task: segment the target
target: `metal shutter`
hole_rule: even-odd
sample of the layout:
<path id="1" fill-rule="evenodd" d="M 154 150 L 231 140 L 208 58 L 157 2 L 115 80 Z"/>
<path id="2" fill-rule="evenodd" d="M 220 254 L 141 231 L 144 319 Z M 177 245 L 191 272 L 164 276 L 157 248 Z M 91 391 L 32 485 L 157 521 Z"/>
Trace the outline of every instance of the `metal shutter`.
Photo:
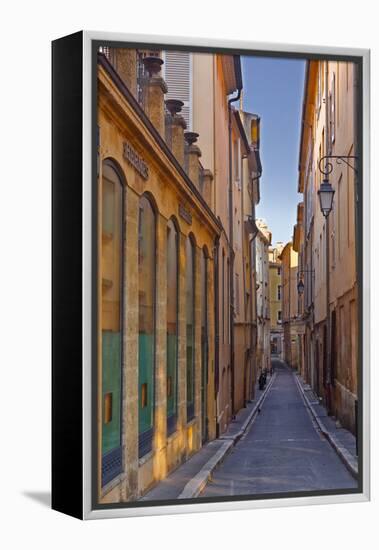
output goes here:
<path id="1" fill-rule="evenodd" d="M 185 120 L 187 125 L 187 130 L 192 130 L 192 74 L 191 68 L 192 62 L 190 52 L 183 52 L 165 51 L 163 57 L 164 61 L 163 70 L 163 75 L 168 88 L 168 92 L 165 96 L 166 99 L 177 99 L 183 101 L 184 105 L 181 113 Z"/>

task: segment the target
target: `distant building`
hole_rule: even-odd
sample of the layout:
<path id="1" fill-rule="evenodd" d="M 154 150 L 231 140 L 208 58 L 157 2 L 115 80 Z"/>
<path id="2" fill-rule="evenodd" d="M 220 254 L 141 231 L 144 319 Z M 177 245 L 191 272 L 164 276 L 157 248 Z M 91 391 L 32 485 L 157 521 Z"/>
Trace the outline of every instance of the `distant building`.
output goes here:
<path id="1" fill-rule="evenodd" d="M 270 335 L 271 355 L 283 358 L 283 336 L 282 313 L 282 266 L 279 256 L 283 248 L 283 243 L 279 242 L 274 246 L 269 246 L 269 266 L 270 320 Z"/>
<path id="2" fill-rule="evenodd" d="M 299 315 L 299 301 L 297 284 L 298 282 L 298 254 L 293 248 L 293 243 L 289 242 L 284 247 L 279 257 L 282 263 L 282 318 L 284 345 L 284 359 L 288 365 L 294 369 L 298 369 L 300 364 L 300 359 L 301 353 L 299 343 L 299 336 L 302 332 L 302 321 Z"/>
<path id="3" fill-rule="evenodd" d="M 166 52 L 166 73 L 171 81 L 171 93 L 182 99 L 189 108 L 189 119 L 193 128 L 199 135 L 197 143 L 201 151 L 201 162 L 212 178 L 208 203 L 224 228 L 216 245 L 216 284 L 218 291 L 218 306 L 216 322 L 215 390 L 216 424 L 216 435 L 224 433 L 233 417 L 246 402 L 253 397 L 256 377 L 255 356 L 255 312 L 254 251 L 250 245 L 253 228 L 250 220 L 255 218 L 255 205 L 259 199 L 259 178 L 262 171 L 259 155 L 259 116 L 240 110 L 238 101 L 229 106 L 227 98 L 242 86 L 241 64 L 238 56 L 182 52 Z M 175 84 L 175 68 L 180 67 L 186 68 L 192 91 L 186 100 L 183 94 L 182 78 Z M 189 55 L 192 63 L 186 63 Z"/>
<path id="4" fill-rule="evenodd" d="M 298 344 L 298 369 L 303 378 L 306 379 L 306 365 L 305 356 L 307 352 L 305 338 L 305 318 L 306 314 L 305 310 L 304 291 L 302 290 L 299 291 L 300 285 L 307 285 L 312 282 L 313 274 L 310 270 L 305 267 L 304 256 L 304 203 L 300 202 L 297 206 L 297 219 L 293 234 L 293 248 L 298 254 L 297 290 L 298 310 L 297 320 L 296 320 Z"/>
<path id="5" fill-rule="evenodd" d="M 271 365 L 270 360 L 271 353 L 270 346 L 270 298 L 269 275 L 269 249 L 271 242 L 271 233 L 264 219 L 257 219 L 256 224 L 259 230 L 255 240 L 256 244 L 256 272 L 257 306 L 257 363 L 258 369 L 270 369 Z"/>

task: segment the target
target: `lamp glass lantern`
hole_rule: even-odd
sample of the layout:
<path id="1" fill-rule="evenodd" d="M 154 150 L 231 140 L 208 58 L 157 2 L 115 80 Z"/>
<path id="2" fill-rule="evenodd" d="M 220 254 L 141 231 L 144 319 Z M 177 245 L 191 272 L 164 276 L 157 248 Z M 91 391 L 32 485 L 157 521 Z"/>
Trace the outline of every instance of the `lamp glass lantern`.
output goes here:
<path id="1" fill-rule="evenodd" d="M 325 218 L 327 218 L 330 213 L 332 209 L 333 204 L 333 200 L 335 191 L 327 178 L 325 178 L 322 182 L 318 191 L 318 193 L 320 204 L 320 208 Z"/>
<path id="2" fill-rule="evenodd" d="M 304 293 L 304 282 L 301 280 L 300 279 L 297 285 L 298 294 L 301 295 Z"/>

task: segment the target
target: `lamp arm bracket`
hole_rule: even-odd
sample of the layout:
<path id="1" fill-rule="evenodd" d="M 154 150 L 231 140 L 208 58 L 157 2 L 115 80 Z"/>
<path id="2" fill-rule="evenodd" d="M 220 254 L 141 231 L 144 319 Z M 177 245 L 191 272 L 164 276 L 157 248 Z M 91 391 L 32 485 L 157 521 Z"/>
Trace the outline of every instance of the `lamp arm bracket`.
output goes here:
<path id="1" fill-rule="evenodd" d="M 321 157 L 318 163 L 318 167 L 320 171 L 323 175 L 327 176 L 331 174 L 334 168 L 334 166 L 330 159 L 336 160 L 336 164 L 340 164 L 343 162 L 357 174 L 358 174 L 358 169 L 348 161 L 352 160 L 357 162 L 359 157 L 350 155 L 326 155 Z M 321 167 L 323 163 L 323 168 Z"/>

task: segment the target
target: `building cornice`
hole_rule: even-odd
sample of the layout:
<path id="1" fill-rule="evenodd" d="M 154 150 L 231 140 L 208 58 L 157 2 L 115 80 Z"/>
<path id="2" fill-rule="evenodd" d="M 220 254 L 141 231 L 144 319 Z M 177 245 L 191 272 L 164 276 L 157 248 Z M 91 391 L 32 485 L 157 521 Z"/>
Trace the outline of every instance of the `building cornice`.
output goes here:
<path id="1" fill-rule="evenodd" d="M 298 166 L 299 175 L 298 178 L 298 192 L 303 193 L 304 189 L 306 150 L 306 143 L 308 142 L 312 124 L 308 121 L 313 120 L 314 101 L 312 99 L 315 94 L 317 68 L 318 64 L 317 60 L 306 61 L 306 68 L 304 81 L 303 104 L 302 108 L 301 129 Z"/>
<path id="2" fill-rule="evenodd" d="M 155 155 L 155 156 L 163 171 L 169 174 L 170 178 L 177 181 L 186 198 L 196 209 L 207 221 L 217 235 L 221 235 L 222 225 L 209 206 L 197 188 L 188 176 L 164 140 L 154 126 L 144 111 L 108 60 L 103 54 L 98 54 L 98 83 L 100 87 L 103 86 L 107 99 L 114 103 L 116 110 L 120 105 L 120 100 L 114 92 L 118 92 L 125 103 L 124 110 L 125 114 L 129 115 L 129 122 L 133 124 L 136 129 L 139 128 L 139 137 L 143 142 L 144 146 L 153 154 L 154 150 L 159 149 L 162 155 Z"/>

